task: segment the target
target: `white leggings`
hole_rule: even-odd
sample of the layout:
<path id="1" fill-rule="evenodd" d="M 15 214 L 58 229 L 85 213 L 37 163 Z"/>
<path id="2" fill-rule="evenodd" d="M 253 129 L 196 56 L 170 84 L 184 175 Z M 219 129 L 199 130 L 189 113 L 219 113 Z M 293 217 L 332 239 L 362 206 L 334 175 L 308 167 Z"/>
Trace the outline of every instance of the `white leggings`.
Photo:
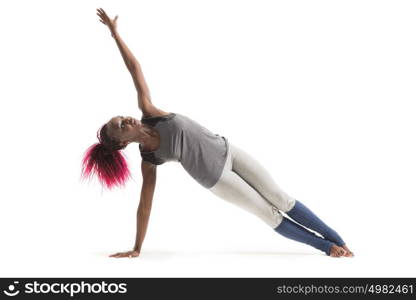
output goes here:
<path id="1" fill-rule="evenodd" d="M 287 212 L 295 205 L 295 199 L 283 191 L 275 182 L 272 177 L 264 167 L 248 153 L 229 142 L 229 149 L 225 165 L 221 175 L 217 183 L 208 189 L 217 196 L 234 204 L 257 216 L 270 226 L 275 229 L 283 220 L 283 216 L 280 211 Z"/>

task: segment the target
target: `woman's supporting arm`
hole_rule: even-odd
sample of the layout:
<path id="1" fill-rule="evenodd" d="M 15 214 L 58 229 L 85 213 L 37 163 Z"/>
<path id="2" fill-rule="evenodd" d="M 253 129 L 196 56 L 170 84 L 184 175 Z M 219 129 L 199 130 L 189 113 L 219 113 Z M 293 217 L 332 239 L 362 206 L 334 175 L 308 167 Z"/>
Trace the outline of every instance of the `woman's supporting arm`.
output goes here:
<path id="1" fill-rule="evenodd" d="M 136 238 L 135 244 L 133 250 L 140 253 L 143 241 L 145 237 L 147 229 L 152 205 L 152 201 L 154 193 L 156 182 L 156 166 L 148 162 L 142 161 L 142 168 L 143 182 L 142 186 L 140 202 L 137 213 Z"/>
<path id="2" fill-rule="evenodd" d="M 135 257 L 139 256 L 144 238 L 146 234 L 149 219 L 151 210 L 152 202 L 156 181 L 156 166 L 150 163 L 146 162 L 142 160 L 142 168 L 143 182 L 139 207 L 137 212 L 136 239 L 134 247 L 132 251 L 121 252 L 110 255 L 110 257 L 114 257 L 118 258 L 123 257 Z"/>

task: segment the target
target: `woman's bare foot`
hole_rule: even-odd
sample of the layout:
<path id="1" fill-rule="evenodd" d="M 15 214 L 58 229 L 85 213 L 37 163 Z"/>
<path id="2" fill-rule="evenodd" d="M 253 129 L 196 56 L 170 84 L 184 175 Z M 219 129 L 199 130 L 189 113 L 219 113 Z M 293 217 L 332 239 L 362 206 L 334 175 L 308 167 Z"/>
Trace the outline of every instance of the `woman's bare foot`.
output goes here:
<path id="1" fill-rule="evenodd" d="M 353 257 L 354 255 L 355 254 L 351 251 L 350 250 L 346 245 L 346 244 L 342 246 L 341 246 L 345 251 L 346 249 L 346 252 L 344 256 L 349 257 Z"/>
<path id="2" fill-rule="evenodd" d="M 337 257 L 346 256 L 344 255 L 348 252 L 342 247 L 335 245 L 334 243 L 331 247 L 330 252 L 330 256 L 333 257 Z"/>

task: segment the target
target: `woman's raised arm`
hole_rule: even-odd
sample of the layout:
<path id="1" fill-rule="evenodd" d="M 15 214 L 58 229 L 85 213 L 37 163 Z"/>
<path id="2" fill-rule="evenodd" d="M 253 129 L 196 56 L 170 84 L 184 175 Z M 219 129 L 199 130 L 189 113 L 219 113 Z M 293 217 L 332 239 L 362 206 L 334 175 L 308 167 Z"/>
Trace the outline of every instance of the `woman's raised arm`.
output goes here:
<path id="1" fill-rule="evenodd" d="M 121 38 L 117 30 L 117 23 L 118 15 L 112 21 L 103 9 L 99 8 L 97 11 L 97 15 L 101 17 L 100 21 L 107 26 L 110 30 L 112 36 L 115 40 L 127 68 L 132 76 L 134 84 L 136 88 L 138 96 L 138 105 L 144 115 L 153 115 L 158 113 L 158 109 L 156 109 L 151 100 L 150 91 L 144 77 L 141 67 L 139 63 L 130 50 Z"/>

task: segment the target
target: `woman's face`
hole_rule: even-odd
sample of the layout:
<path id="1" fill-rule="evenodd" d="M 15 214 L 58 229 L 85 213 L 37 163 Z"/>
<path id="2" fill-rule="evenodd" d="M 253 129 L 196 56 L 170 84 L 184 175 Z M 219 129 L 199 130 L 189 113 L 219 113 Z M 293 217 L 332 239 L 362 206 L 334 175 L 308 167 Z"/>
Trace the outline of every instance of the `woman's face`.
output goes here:
<path id="1" fill-rule="evenodd" d="M 132 117 L 117 116 L 110 119 L 107 123 L 107 134 L 111 137 L 120 140 L 122 144 L 126 145 L 131 142 L 139 142 L 138 138 L 139 138 L 140 131 L 143 125 L 140 121 Z"/>

